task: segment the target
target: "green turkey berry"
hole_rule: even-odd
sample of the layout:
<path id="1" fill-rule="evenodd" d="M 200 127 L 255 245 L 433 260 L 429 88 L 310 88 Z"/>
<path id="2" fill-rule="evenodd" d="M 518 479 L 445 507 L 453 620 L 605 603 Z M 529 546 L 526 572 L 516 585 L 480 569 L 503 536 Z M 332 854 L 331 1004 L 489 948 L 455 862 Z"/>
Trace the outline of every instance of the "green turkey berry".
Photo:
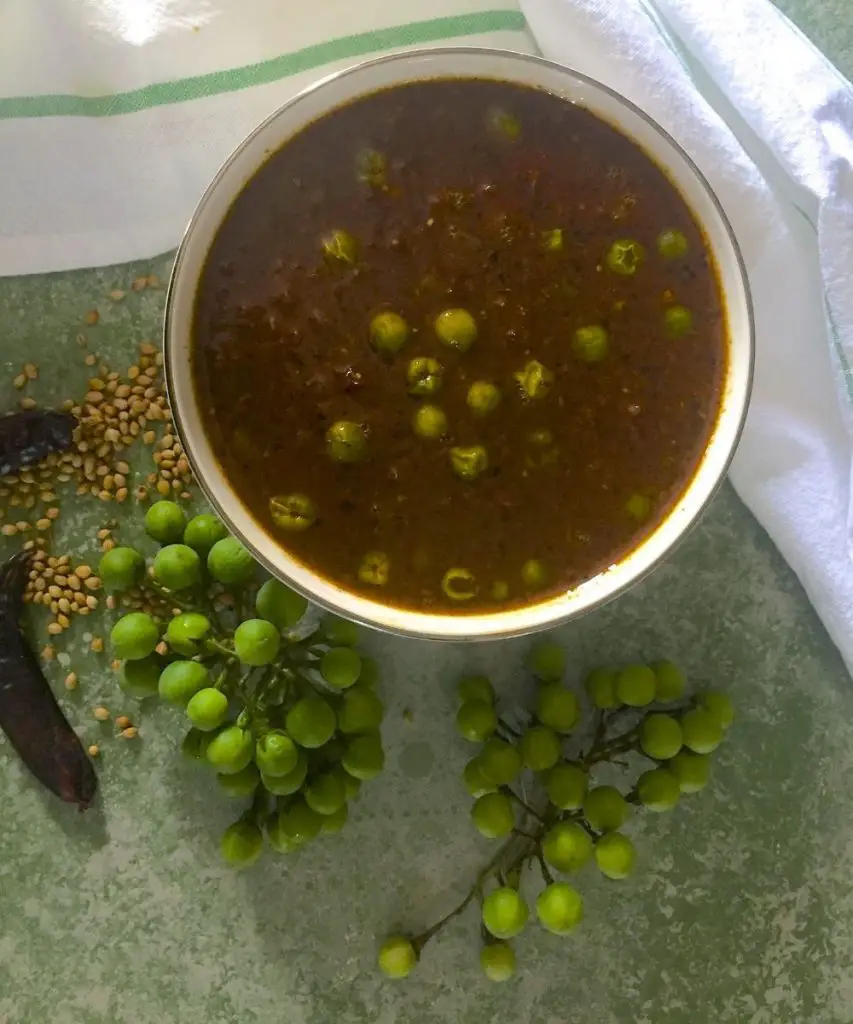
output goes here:
<path id="1" fill-rule="evenodd" d="M 574 729 L 580 719 L 580 709 L 578 701 L 574 693 L 557 682 L 546 684 L 540 687 L 536 699 L 536 716 L 542 724 L 560 733 L 567 733 Z"/>
<path id="2" fill-rule="evenodd" d="M 159 678 L 165 664 L 163 660 L 156 655 L 150 655 L 142 659 L 126 661 L 122 667 L 122 672 L 119 685 L 124 693 L 133 698 L 140 700 L 156 695 L 158 691 Z"/>
<path id="3" fill-rule="evenodd" d="M 335 731 L 336 725 L 335 712 L 326 700 L 314 693 L 300 699 L 286 715 L 286 730 L 293 740 L 302 747 L 310 749 L 321 747 L 330 740 Z"/>
<path id="4" fill-rule="evenodd" d="M 342 734 L 354 734 L 371 732 L 379 728 L 384 716 L 384 704 L 375 693 L 362 683 L 357 683 L 344 692 L 342 701 L 337 713 L 338 728 Z"/>
<path id="5" fill-rule="evenodd" d="M 612 670 L 601 668 L 597 668 L 590 671 L 585 680 L 584 687 L 588 697 L 593 706 L 602 710 L 614 709 L 620 705 L 616 693 L 616 673 Z"/>
<path id="6" fill-rule="evenodd" d="M 671 702 L 679 699 L 684 695 L 686 684 L 684 673 L 672 661 L 662 660 L 654 662 L 651 666 L 656 678 L 656 700 L 663 702 Z"/>
<path id="7" fill-rule="evenodd" d="M 201 561 L 197 552 L 183 544 L 170 544 L 159 551 L 153 560 L 153 571 L 154 579 L 168 590 L 179 592 L 196 586 L 201 581 Z"/>
<path id="8" fill-rule="evenodd" d="M 630 811 L 628 803 L 619 791 L 611 786 L 598 786 L 589 791 L 584 801 L 583 808 L 584 815 L 590 826 L 598 832 L 609 832 L 618 830 L 628 818 Z"/>
<path id="9" fill-rule="evenodd" d="M 499 941 L 483 946 L 480 953 L 480 964 L 484 974 L 491 982 L 503 982 L 508 980 L 515 974 L 517 961 L 515 952 L 508 943 Z"/>
<path id="10" fill-rule="evenodd" d="M 337 647 L 329 649 L 323 656 L 320 663 L 320 673 L 327 684 L 336 689 L 345 689 L 355 684 L 359 677 L 361 670 L 361 658 L 356 651 L 348 647 Z"/>
<path id="11" fill-rule="evenodd" d="M 677 803 L 681 794 L 679 781 L 671 772 L 665 769 L 659 768 L 644 773 L 637 782 L 637 793 L 641 804 L 649 810 L 657 812 L 664 812 L 672 809 Z"/>
<path id="12" fill-rule="evenodd" d="M 486 778 L 483 772 L 481 758 L 478 756 L 469 761 L 463 770 L 463 781 L 467 790 L 472 797 L 477 798 L 496 791 L 496 786 Z"/>
<path id="13" fill-rule="evenodd" d="M 674 757 L 680 750 L 683 742 L 681 725 L 674 717 L 664 714 L 652 714 L 644 719 L 640 728 L 640 746 L 644 753 L 655 760 L 668 760 Z"/>
<path id="14" fill-rule="evenodd" d="M 199 691 L 208 686 L 210 681 L 208 671 L 203 664 L 193 661 L 176 661 L 169 664 L 163 669 L 158 682 L 158 690 L 161 697 L 170 702 L 186 706 L 191 698 Z"/>
<path id="15" fill-rule="evenodd" d="M 245 547 L 233 537 L 226 537 L 214 543 L 207 555 L 207 568 L 211 576 L 219 582 L 229 586 L 236 586 L 246 583 L 253 577 L 255 570 L 255 564 L 251 555 Z"/>
<path id="16" fill-rule="evenodd" d="M 318 836 L 322 827 L 322 815 L 308 806 L 304 799 L 298 798 L 280 815 L 279 827 L 281 831 L 287 838 L 293 847 L 304 846 Z"/>
<path id="17" fill-rule="evenodd" d="M 488 932 L 496 938 L 505 940 L 515 937 L 525 928 L 529 915 L 529 909 L 523 897 L 514 888 L 504 886 L 491 890 L 482 903 L 482 921 Z"/>
<path id="18" fill-rule="evenodd" d="M 111 630 L 110 639 L 111 648 L 116 658 L 123 660 L 140 660 L 152 654 L 160 639 L 160 632 L 154 619 L 148 614 L 141 612 L 131 612 L 118 620 Z"/>
<path id="19" fill-rule="evenodd" d="M 695 754 L 688 751 L 682 751 L 667 764 L 668 770 L 677 778 L 682 795 L 696 793 L 704 789 L 709 781 L 710 771 L 710 759 L 707 755 Z"/>
<path id="20" fill-rule="evenodd" d="M 471 818 L 478 831 L 487 838 L 494 839 L 502 838 L 510 834 L 515 825 L 515 817 L 512 804 L 508 796 L 500 792 L 492 792 L 481 796 L 474 804 L 471 811 Z"/>
<path id="21" fill-rule="evenodd" d="M 555 882 L 546 886 L 538 896 L 536 904 L 537 916 L 542 926 L 551 933 L 562 936 L 570 933 L 583 919 L 584 912 L 582 896 L 570 885 L 563 882 Z"/>
<path id="22" fill-rule="evenodd" d="M 544 780 L 548 797 L 551 803 L 563 810 L 577 810 L 581 808 L 588 788 L 588 774 L 576 764 L 556 764 L 547 774 Z"/>
<path id="23" fill-rule="evenodd" d="M 546 833 L 542 845 L 542 854 L 547 863 L 560 872 L 567 873 L 579 870 L 589 861 L 593 853 L 592 841 L 585 829 L 575 822 L 559 822 Z"/>
<path id="24" fill-rule="evenodd" d="M 528 657 L 528 666 L 532 673 L 540 680 L 544 682 L 557 682 L 562 679 L 565 669 L 565 655 L 563 649 L 555 644 L 543 643 L 533 648 Z"/>
<path id="25" fill-rule="evenodd" d="M 486 676 L 471 676 L 464 678 L 459 682 L 457 690 L 459 699 L 463 704 L 472 701 L 480 701 L 492 705 L 495 701 L 495 694 L 494 687 Z"/>
<path id="26" fill-rule="evenodd" d="M 724 728 L 717 714 L 702 708 L 687 711 L 682 717 L 681 722 L 684 745 L 695 753 L 700 754 L 709 754 L 717 748 L 723 739 Z"/>
<path id="27" fill-rule="evenodd" d="M 393 936 L 385 940 L 379 950 L 377 960 L 380 971 L 387 977 L 391 979 L 402 979 L 408 976 L 417 964 L 418 954 L 410 940 L 404 936 Z"/>
<path id="28" fill-rule="evenodd" d="M 698 699 L 703 708 L 717 717 L 724 731 L 729 729 L 733 723 L 735 715 L 733 702 L 727 693 L 715 691 L 707 691 L 698 694 Z"/>
<path id="29" fill-rule="evenodd" d="M 232 774 L 217 774 L 217 781 L 225 794 L 233 798 L 246 798 L 252 796 L 260 783 L 261 777 L 256 765 L 251 763 L 239 772 Z"/>
<path id="30" fill-rule="evenodd" d="M 493 735 L 497 727 L 497 715 L 493 705 L 480 700 L 471 700 L 462 704 L 457 713 L 456 720 L 457 729 L 464 738 L 472 742 L 484 742 Z"/>
<path id="31" fill-rule="evenodd" d="M 594 852 L 597 865 L 602 874 L 613 880 L 621 880 L 626 878 L 633 872 L 636 861 L 636 850 L 631 840 L 620 832 L 611 832 L 597 839 Z"/>
<path id="32" fill-rule="evenodd" d="M 279 653 L 281 642 L 280 634 L 276 626 L 264 619 L 247 619 L 238 625 L 234 634 L 234 647 L 236 655 L 243 664 L 254 667 L 265 666 L 273 662 Z"/>
<path id="33" fill-rule="evenodd" d="M 342 647 L 355 647 L 359 640 L 359 633 L 358 626 L 353 622 L 331 615 L 325 615 L 320 622 L 320 629 L 325 639 L 332 645 Z"/>
<path id="34" fill-rule="evenodd" d="M 183 543 L 205 556 L 216 542 L 228 536 L 227 529 L 216 516 L 205 512 L 194 517 L 187 523 L 182 538 Z"/>
<path id="35" fill-rule="evenodd" d="M 261 584 L 256 597 L 255 608 L 259 617 L 272 623 L 280 630 L 287 630 L 293 628 L 304 616 L 308 606 L 306 599 L 277 580 L 270 579 Z"/>
<path id="36" fill-rule="evenodd" d="M 257 861 L 263 851 L 263 836 L 260 830 L 256 825 L 244 821 L 240 821 L 227 828 L 221 839 L 220 846 L 222 855 L 226 862 L 235 868 L 247 868 Z"/>
<path id="37" fill-rule="evenodd" d="M 262 771 L 261 778 L 264 788 L 271 793 L 277 796 L 289 796 L 299 791 L 302 787 L 307 776 L 308 768 L 308 759 L 300 750 L 297 755 L 297 760 L 293 769 L 284 775 L 270 776 Z"/>
<path id="38" fill-rule="evenodd" d="M 200 642 L 210 633 L 211 624 L 207 617 L 197 612 L 184 612 L 172 617 L 166 629 L 165 638 L 170 647 L 177 653 L 191 657 L 201 652 Z"/>
<path id="39" fill-rule="evenodd" d="M 330 835 L 335 834 L 341 831 L 347 822 L 349 811 L 348 805 L 345 801 L 338 810 L 330 814 L 324 815 L 321 827 L 321 833 L 324 835 Z"/>
<path id="40" fill-rule="evenodd" d="M 290 837 L 284 830 L 282 825 L 285 812 L 274 812 L 268 819 L 266 823 L 266 834 L 270 846 L 276 853 L 288 854 L 294 852 L 298 847 L 291 841 Z"/>
<path id="41" fill-rule="evenodd" d="M 187 715 L 193 725 L 202 731 L 208 732 L 218 728 L 226 719 L 228 712 L 228 698 L 220 691 L 212 687 L 206 687 L 196 692 L 187 703 Z"/>
<path id="42" fill-rule="evenodd" d="M 208 745 L 206 754 L 208 762 L 222 774 L 235 774 L 243 770 L 251 761 L 254 747 L 251 733 L 234 724 L 223 729 L 215 735 Z"/>
<path id="43" fill-rule="evenodd" d="M 165 545 L 173 544 L 181 541 L 183 536 L 186 524 L 186 517 L 181 507 L 174 502 L 166 500 L 154 502 L 147 511 L 144 518 L 144 527 L 147 534 L 159 543 Z"/>
<path id="44" fill-rule="evenodd" d="M 637 664 L 627 666 L 618 672 L 616 679 L 616 696 L 621 703 L 633 707 L 644 707 L 655 700 L 657 683 L 655 674 L 650 667 Z"/>
<path id="45" fill-rule="evenodd" d="M 545 771 L 553 767 L 559 760 L 562 752 L 560 738 L 553 730 L 541 725 L 531 727 L 526 730 L 519 741 L 519 752 L 525 766 L 535 771 Z"/>
<path id="46" fill-rule="evenodd" d="M 521 755 L 515 747 L 498 737 L 491 737 L 485 744 L 479 756 L 483 775 L 496 786 L 508 785 L 517 777 L 522 768 Z"/>
<path id="47" fill-rule="evenodd" d="M 273 730 L 266 733 L 257 740 L 254 757 L 255 763 L 264 775 L 270 777 L 280 777 L 288 774 L 296 768 L 299 757 L 298 749 L 291 738 L 282 730 Z"/>
<path id="48" fill-rule="evenodd" d="M 141 553 L 129 547 L 116 547 L 104 553 L 99 561 L 99 576 L 105 589 L 112 591 L 121 592 L 128 590 L 140 582 L 143 576 L 145 563 Z"/>
<path id="49" fill-rule="evenodd" d="M 329 771 L 315 777 L 305 788 L 304 795 L 305 800 L 309 807 L 317 813 L 323 815 L 335 814 L 346 803 L 346 792 L 342 773 L 338 771 Z"/>
<path id="50" fill-rule="evenodd" d="M 344 770 L 358 780 L 367 781 L 373 778 L 384 769 L 385 757 L 381 742 L 381 738 L 377 732 L 353 737 L 347 744 L 341 762 Z"/>

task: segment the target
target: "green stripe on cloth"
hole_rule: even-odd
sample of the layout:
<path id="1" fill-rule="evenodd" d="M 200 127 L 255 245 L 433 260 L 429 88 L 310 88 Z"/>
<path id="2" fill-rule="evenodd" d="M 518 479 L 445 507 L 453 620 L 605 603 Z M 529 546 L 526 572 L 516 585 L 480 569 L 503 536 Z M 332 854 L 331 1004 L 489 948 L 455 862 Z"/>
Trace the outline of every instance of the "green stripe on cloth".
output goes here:
<path id="1" fill-rule="evenodd" d="M 338 61 L 377 51 L 499 31 L 524 31 L 527 23 L 518 9 L 486 11 L 420 21 L 346 36 L 253 64 L 173 81 L 154 84 L 126 92 L 103 96 L 47 95 L 0 98 L 0 119 L 14 119 L 58 116 L 109 117 L 240 90 L 276 81 L 298 73 Z"/>

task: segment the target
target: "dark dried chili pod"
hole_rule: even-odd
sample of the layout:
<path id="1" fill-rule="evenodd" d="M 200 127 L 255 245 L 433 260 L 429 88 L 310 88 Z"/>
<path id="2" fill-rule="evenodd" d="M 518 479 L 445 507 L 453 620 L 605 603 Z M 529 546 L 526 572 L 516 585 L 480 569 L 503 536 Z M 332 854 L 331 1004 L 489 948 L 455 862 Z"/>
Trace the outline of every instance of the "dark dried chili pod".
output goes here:
<path id="1" fill-rule="evenodd" d="M 0 417 L 0 476 L 14 474 L 24 467 L 37 463 L 50 454 L 67 450 L 71 447 L 76 420 L 72 414 L 51 411 L 29 410 Z"/>
<path id="2" fill-rule="evenodd" d="M 77 804 L 82 810 L 89 806 L 97 790 L 97 778 L 92 764 L 75 733 L 60 708 L 34 654 L 23 636 L 20 625 L 23 608 L 23 595 L 30 564 L 30 553 L 22 552 L 7 561 L 0 569 L 0 726 L 25 765 L 42 784 L 64 801 Z"/>

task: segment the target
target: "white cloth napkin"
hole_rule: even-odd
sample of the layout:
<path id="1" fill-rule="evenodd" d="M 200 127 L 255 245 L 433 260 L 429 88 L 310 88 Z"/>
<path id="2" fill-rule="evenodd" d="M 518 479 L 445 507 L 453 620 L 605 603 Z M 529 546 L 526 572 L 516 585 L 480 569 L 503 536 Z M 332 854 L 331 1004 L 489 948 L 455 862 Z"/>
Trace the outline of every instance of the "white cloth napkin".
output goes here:
<path id="1" fill-rule="evenodd" d="M 630 97 L 669 130 L 702 166 L 728 212 L 744 250 L 756 306 L 758 343 L 755 391 L 746 430 L 730 476 L 797 574 L 853 672 L 853 569 L 850 540 L 851 430 L 853 415 L 853 88 L 767 0 L 520 0 L 542 53 L 598 78 Z M 0 8 L 0 275 L 88 266 L 150 256 L 174 246 L 198 196 L 226 154 L 253 125 L 308 81 L 377 51 L 452 42 L 534 49 L 514 0 L 411 0 L 403 14 L 390 0 L 323 0 L 312 8 L 286 0 L 7 0 Z"/>
<path id="2" fill-rule="evenodd" d="M 677 138 L 706 173 L 729 216 L 744 252 L 755 304 L 757 335 L 755 386 L 747 423 L 730 475 L 734 485 L 793 567 L 852 672 L 853 668 L 853 563 L 851 559 L 851 429 L 853 418 L 853 86 L 766 0 L 522 0 L 522 9 L 544 55 L 600 78 L 639 104 Z"/>
<path id="3" fill-rule="evenodd" d="M 428 45 L 480 45 L 531 51 L 535 48 L 515 0 L 356 0 L 34 0 L 0 0 L 0 276 L 110 264 L 156 255 L 175 247 L 199 198 L 218 167 L 253 127 L 304 87 L 335 70 L 384 52 Z"/>

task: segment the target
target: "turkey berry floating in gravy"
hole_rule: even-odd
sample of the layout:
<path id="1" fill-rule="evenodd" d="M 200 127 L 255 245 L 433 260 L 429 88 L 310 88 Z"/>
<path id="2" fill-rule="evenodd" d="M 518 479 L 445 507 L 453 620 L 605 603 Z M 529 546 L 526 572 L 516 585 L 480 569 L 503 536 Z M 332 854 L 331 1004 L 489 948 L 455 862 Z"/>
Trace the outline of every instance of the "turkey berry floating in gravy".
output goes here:
<path id="1" fill-rule="evenodd" d="M 369 95 L 324 116 L 289 140 L 246 185 L 218 231 L 200 282 L 193 325 L 193 379 L 211 446 L 238 495 L 278 543 L 320 575 L 382 603 L 419 611 L 477 613 L 529 605 L 576 586 L 625 556 L 664 519 L 692 478 L 718 417 L 727 353 L 721 290 L 702 232 L 690 210 L 661 169 L 626 137 L 582 108 L 542 91 L 490 80 L 443 80 L 410 84 Z"/>

